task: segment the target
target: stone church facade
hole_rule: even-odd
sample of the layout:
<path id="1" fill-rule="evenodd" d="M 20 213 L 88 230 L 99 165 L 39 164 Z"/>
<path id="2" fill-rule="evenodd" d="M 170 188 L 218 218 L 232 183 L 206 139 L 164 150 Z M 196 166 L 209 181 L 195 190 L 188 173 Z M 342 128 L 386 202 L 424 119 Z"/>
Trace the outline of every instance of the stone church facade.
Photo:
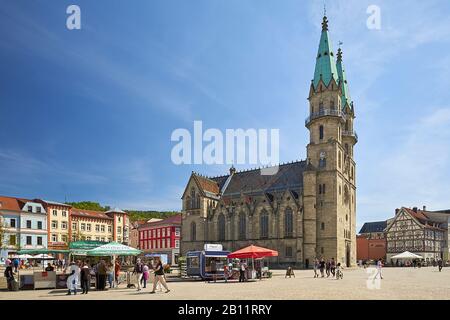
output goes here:
<path id="1" fill-rule="evenodd" d="M 279 251 L 279 256 L 270 259 L 270 263 L 276 265 L 295 265 L 299 267 L 311 267 L 315 258 L 334 258 L 348 267 L 356 264 L 356 176 L 354 156 L 354 147 L 357 142 L 357 136 L 353 129 L 355 116 L 354 109 L 350 96 L 340 47 L 335 58 L 328 32 L 328 20 L 324 16 L 314 75 L 309 92 L 309 116 L 304 123 L 309 132 L 310 140 L 307 146 L 307 160 L 281 164 L 277 173 L 273 175 L 262 175 L 259 169 L 238 172 L 232 167 L 227 175 L 216 177 L 208 177 L 192 172 L 182 197 L 182 228 L 181 255 L 191 250 L 203 250 L 204 243 L 221 243 L 225 249 L 232 251 L 253 244 Z"/>

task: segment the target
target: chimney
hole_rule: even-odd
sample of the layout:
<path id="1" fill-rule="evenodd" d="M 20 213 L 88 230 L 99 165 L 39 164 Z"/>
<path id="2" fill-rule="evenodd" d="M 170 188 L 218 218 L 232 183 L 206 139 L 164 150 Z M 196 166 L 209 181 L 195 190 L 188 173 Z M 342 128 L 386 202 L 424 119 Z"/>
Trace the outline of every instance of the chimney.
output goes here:
<path id="1" fill-rule="evenodd" d="M 398 209 L 395 209 L 395 214 L 397 215 L 400 210 L 401 209 L 396 208 Z"/>
<path id="2" fill-rule="evenodd" d="M 426 211 L 426 206 L 424 205 L 423 207 L 423 211 Z"/>
<path id="3" fill-rule="evenodd" d="M 413 210 L 416 214 L 418 210 L 418 208 L 417 207 L 413 207 L 412 211 Z"/>

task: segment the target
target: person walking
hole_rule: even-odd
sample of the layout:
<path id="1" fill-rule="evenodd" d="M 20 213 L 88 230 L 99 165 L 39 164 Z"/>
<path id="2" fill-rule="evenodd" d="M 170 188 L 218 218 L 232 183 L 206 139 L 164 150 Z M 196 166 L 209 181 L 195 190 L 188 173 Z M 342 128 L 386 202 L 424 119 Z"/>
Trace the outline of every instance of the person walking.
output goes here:
<path id="1" fill-rule="evenodd" d="M 105 290 L 106 284 L 107 271 L 107 267 L 105 261 L 103 260 L 101 260 L 98 265 L 97 267 L 98 277 L 98 290 L 102 291 Z"/>
<path id="2" fill-rule="evenodd" d="M 318 278 L 319 276 L 318 272 L 319 264 L 319 260 L 316 258 L 314 261 L 313 267 L 314 271 L 314 278 Z"/>
<path id="3" fill-rule="evenodd" d="M 113 288 L 114 286 L 114 265 L 113 267 L 112 263 L 108 263 L 107 268 L 107 275 L 109 286 L 109 288 Z"/>
<path id="4" fill-rule="evenodd" d="M 19 260 L 20 259 L 17 258 L 13 259 L 14 271 L 16 273 L 17 273 L 19 264 Z"/>
<path id="5" fill-rule="evenodd" d="M 324 258 L 321 258 L 319 266 L 321 277 L 324 278 L 324 276 L 325 262 Z"/>
<path id="6" fill-rule="evenodd" d="M 381 257 L 377 262 L 377 263 L 376 267 L 377 271 L 374 278 L 375 280 L 378 275 L 379 275 L 381 280 L 382 278 L 383 280 L 382 273 L 382 269 L 383 265 Z"/>
<path id="7" fill-rule="evenodd" d="M 79 281 L 80 269 L 77 264 L 74 261 L 70 264 L 69 269 L 69 275 L 67 279 L 66 283 L 68 290 L 68 291 L 67 295 L 71 295 L 72 291 L 75 296 L 77 294 L 78 282 Z"/>
<path id="8" fill-rule="evenodd" d="M 146 285 L 149 278 L 149 266 L 146 264 L 144 264 L 143 269 L 143 275 L 141 279 L 142 279 L 143 284 L 143 288 L 146 288 Z"/>
<path id="9" fill-rule="evenodd" d="M 138 258 L 134 268 L 133 274 L 136 276 L 137 283 L 137 287 L 138 285 L 137 291 L 141 291 L 141 279 L 143 275 L 143 265 L 140 258 Z"/>
<path id="10" fill-rule="evenodd" d="M 331 261 L 329 260 L 327 260 L 326 265 L 326 273 L 328 279 L 331 273 Z"/>
<path id="11" fill-rule="evenodd" d="M 6 267 L 4 273 L 4 275 L 7 280 L 7 288 L 9 291 L 13 291 L 14 288 L 13 288 L 15 280 L 14 277 L 13 266 L 12 262 L 8 262 L 7 260 L 6 265 Z"/>
<path id="12" fill-rule="evenodd" d="M 229 274 L 229 270 L 227 265 L 225 264 L 223 268 L 224 270 L 224 278 L 226 284 L 228 282 Z"/>
<path id="13" fill-rule="evenodd" d="M 241 260 L 239 268 L 239 282 L 245 282 L 245 273 L 246 267 L 245 269 L 245 265 Z"/>
<path id="14" fill-rule="evenodd" d="M 154 294 L 158 283 L 161 283 L 167 291 L 165 293 L 171 292 L 170 291 L 166 283 L 164 275 L 164 269 L 160 258 L 158 257 L 156 257 L 156 266 L 154 271 L 155 273 L 155 280 L 153 284 L 153 290 L 149 293 Z"/>
<path id="15" fill-rule="evenodd" d="M 335 276 L 336 268 L 336 263 L 334 258 L 331 258 L 330 270 L 331 272 L 333 278 Z"/>
<path id="16" fill-rule="evenodd" d="M 441 259 L 439 259 L 437 263 L 438 265 L 438 269 L 440 273 L 443 267 L 443 260 Z"/>
<path id="17" fill-rule="evenodd" d="M 119 281 L 120 276 L 120 272 L 121 266 L 118 260 L 116 260 L 114 269 L 115 275 L 116 286 L 118 286 L 120 283 L 120 279 Z"/>
<path id="18" fill-rule="evenodd" d="M 87 263 L 83 263 L 83 265 L 80 272 L 80 278 L 81 282 L 82 294 L 88 294 L 90 287 L 90 282 L 91 276 L 90 272 L 91 272 Z"/>

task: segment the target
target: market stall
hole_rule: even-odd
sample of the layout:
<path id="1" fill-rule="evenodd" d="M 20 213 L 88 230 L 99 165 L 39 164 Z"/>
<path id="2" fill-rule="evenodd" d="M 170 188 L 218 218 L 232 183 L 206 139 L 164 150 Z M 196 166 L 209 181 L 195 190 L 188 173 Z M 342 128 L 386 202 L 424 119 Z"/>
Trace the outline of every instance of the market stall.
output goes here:
<path id="1" fill-rule="evenodd" d="M 26 274 L 20 275 L 20 268 L 18 272 L 19 286 L 22 289 L 41 289 L 43 288 L 48 289 L 53 288 L 57 288 L 57 280 L 58 276 L 56 271 L 45 271 L 45 261 L 55 260 L 54 255 L 62 253 L 64 254 L 68 254 L 68 250 L 35 249 L 25 249 L 19 251 L 19 257 L 26 257 L 27 260 L 32 261 L 41 261 L 42 267 L 42 271 L 35 270 L 35 263 L 32 264 L 32 274 Z M 32 253 L 35 256 L 31 256 Z"/>
<path id="2" fill-rule="evenodd" d="M 260 280 L 263 276 L 263 267 L 262 259 L 266 257 L 274 257 L 278 256 L 278 251 L 256 246 L 254 244 L 249 246 L 241 249 L 231 253 L 227 257 L 231 259 L 244 259 L 251 260 L 251 268 L 247 268 L 247 279 L 257 279 L 257 270 L 260 274 Z M 255 268 L 255 260 L 258 260 L 258 266 L 259 267 Z"/>

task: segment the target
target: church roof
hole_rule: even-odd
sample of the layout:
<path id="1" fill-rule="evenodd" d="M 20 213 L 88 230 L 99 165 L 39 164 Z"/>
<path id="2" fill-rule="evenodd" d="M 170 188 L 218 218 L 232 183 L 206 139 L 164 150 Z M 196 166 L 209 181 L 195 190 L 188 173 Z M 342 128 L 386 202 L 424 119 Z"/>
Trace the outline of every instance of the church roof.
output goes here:
<path id="1" fill-rule="evenodd" d="M 313 82 L 314 88 L 317 88 L 321 78 L 324 83 L 327 87 L 329 85 L 331 80 L 334 79 L 337 83 L 338 81 L 336 64 L 332 48 L 332 44 L 329 36 L 328 29 L 328 21 L 326 16 L 324 15 L 322 25 L 322 30 L 316 62 Z"/>
<path id="2" fill-rule="evenodd" d="M 294 162 L 280 165 L 278 172 L 273 175 L 261 175 L 261 169 L 248 170 L 234 173 L 229 183 L 222 196 L 228 196 L 239 195 L 242 193 L 255 193 L 272 192 L 280 190 L 293 189 L 297 189 L 303 186 L 303 173 L 307 168 L 306 160 Z M 216 182 L 219 190 L 227 180 L 229 175 L 215 177 L 210 179 Z"/>

